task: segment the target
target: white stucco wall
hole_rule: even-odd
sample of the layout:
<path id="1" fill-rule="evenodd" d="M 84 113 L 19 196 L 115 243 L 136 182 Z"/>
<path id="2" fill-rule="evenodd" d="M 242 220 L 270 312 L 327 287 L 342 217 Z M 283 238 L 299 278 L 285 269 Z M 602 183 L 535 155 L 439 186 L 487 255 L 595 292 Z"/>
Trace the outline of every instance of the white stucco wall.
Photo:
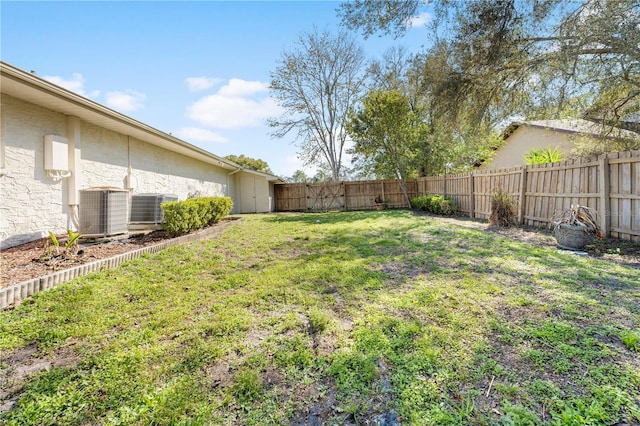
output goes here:
<path id="1" fill-rule="evenodd" d="M 131 187 L 134 193 L 160 193 L 175 194 L 182 200 L 197 192 L 202 196 L 225 196 L 228 170 L 198 161 L 185 156 L 173 153 L 132 138 L 130 142 L 131 162 L 132 169 L 131 174 Z"/>
<path id="2" fill-rule="evenodd" d="M 3 143 L 6 176 L 0 178 L 0 247 L 11 246 L 43 237 L 50 231 L 58 232 L 64 230 L 67 224 L 66 185 L 64 180 L 55 181 L 47 176 L 44 169 L 44 135 L 53 134 L 65 136 L 67 124 L 65 115 L 54 112 L 3 94 L 1 98 L 1 135 Z"/>
<path id="3" fill-rule="evenodd" d="M 1 133 L 3 144 L 6 176 L 0 178 L 0 247 L 4 248 L 46 236 L 49 232 L 64 233 L 68 226 L 68 211 L 67 184 L 65 179 L 55 182 L 47 176 L 44 170 L 44 136 L 49 133 L 67 137 L 67 116 L 3 94 L 1 111 L 2 125 Z M 109 186 L 121 188 L 132 187 L 132 193 L 154 193 L 175 194 L 182 200 L 195 193 L 205 196 L 227 196 L 227 170 L 144 142 L 82 121 L 80 127 L 81 170 L 79 190 L 97 186 Z M 128 182 L 129 168 L 132 177 Z M 235 195 L 231 189 L 229 196 Z M 234 181 L 233 176 L 228 179 Z"/>

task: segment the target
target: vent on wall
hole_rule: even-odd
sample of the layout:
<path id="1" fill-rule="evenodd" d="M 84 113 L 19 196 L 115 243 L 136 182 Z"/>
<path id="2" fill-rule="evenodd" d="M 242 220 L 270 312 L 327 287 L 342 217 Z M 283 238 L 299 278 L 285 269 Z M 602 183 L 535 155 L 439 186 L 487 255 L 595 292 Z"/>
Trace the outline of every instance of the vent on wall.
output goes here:
<path id="1" fill-rule="evenodd" d="M 97 188 L 80 190 L 79 216 L 80 222 L 80 230 L 88 237 L 95 237 L 99 236 L 103 237 L 121 234 L 128 232 L 128 204 L 129 194 L 128 190 Z"/>
<path id="2" fill-rule="evenodd" d="M 131 214 L 130 219 L 131 223 L 144 224 L 161 224 L 164 218 L 163 211 L 160 205 L 165 202 L 176 201 L 179 199 L 176 195 L 158 194 L 137 194 L 132 196 L 131 207 Z"/>

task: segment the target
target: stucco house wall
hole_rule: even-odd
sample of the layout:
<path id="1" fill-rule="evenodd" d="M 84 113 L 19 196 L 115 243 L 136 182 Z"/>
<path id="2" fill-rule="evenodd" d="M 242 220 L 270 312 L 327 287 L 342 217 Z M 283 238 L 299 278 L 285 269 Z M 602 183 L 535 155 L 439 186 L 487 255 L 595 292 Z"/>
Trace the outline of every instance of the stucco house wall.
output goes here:
<path id="1" fill-rule="evenodd" d="M 68 189 L 67 178 L 56 181 L 46 175 L 44 168 L 44 135 L 51 134 L 68 137 L 66 116 L 4 94 L 2 98 L 2 136 L 5 161 L 4 168 L 6 175 L 0 179 L 0 192 L 3 201 L 0 208 L 0 236 L 3 248 L 46 236 L 49 231 L 61 233 L 73 227 L 73 215 L 68 206 Z M 182 200 L 191 195 L 212 196 L 236 195 L 227 190 L 227 172 L 223 169 L 152 145 L 89 123 L 81 122 L 81 164 L 80 189 L 105 186 L 130 189 L 131 193 L 158 193 L 175 194 Z"/>
<path id="2" fill-rule="evenodd" d="M 6 175 L 0 179 L 0 241 L 5 242 L 22 242 L 40 238 L 49 230 L 56 231 L 65 229 L 67 224 L 66 193 L 65 181 L 55 181 L 48 177 L 43 167 L 44 161 L 44 150 L 43 135 L 48 134 L 64 134 L 66 130 L 66 118 L 62 115 L 2 94 L 0 100 L 2 129 L 1 134 L 4 157 L 3 167 Z"/>
<path id="3" fill-rule="evenodd" d="M 481 167 L 494 169 L 513 167 L 525 165 L 524 156 L 530 149 L 558 149 L 567 159 L 574 155 L 574 149 L 577 143 L 597 141 L 603 138 L 612 139 L 625 139 L 634 140 L 640 138 L 637 133 L 623 129 L 609 129 L 604 134 L 602 124 L 584 119 L 559 119 L 555 120 L 549 120 L 529 121 L 520 123 L 514 122 L 503 133 L 505 144 L 495 154 L 491 162 Z"/>
<path id="4" fill-rule="evenodd" d="M 182 200 L 192 196 L 230 196 L 234 202 L 234 213 L 272 212 L 273 183 L 280 180 L 275 176 L 243 169 L 239 165 L 144 124 L 27 72 L 0 61 L 0 249 L 46 236 L 48 232 L 63 233 L 68 229 L 78 230 L 79 190 L 95 187 L 114 187 L 128 190 L 130 194 L 155 193 L 176 195 Z M 51 173 L 45 170 L 45 135 L 53 135 L 57 161 Z M 239 198 L 244 185 L 245 201 Z"/>
<path id="5" fill-rule="evenodd" d="M 507 138 L 504 146 L 497 152 L 488 168 L 505 168 L 525 165 L 524 156 L 527 151 L 538 148 L 545 149 L 549 148 L 552 150 L 556 148 L 564 154 L 565 158 L 569 156 L 574 146 L 576 135 L 552 129 L 526 126 L 520 126 Z"/>

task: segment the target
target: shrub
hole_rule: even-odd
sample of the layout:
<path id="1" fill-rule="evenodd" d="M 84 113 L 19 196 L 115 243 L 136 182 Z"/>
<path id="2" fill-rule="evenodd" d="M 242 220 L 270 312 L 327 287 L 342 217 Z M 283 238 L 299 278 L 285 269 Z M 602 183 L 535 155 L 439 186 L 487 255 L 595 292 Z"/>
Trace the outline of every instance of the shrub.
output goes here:
<path id="1" fill-rule="evenodd" d="M 442 215 L 452 215 L 457 211 L 457 207 L 453 199 L 449 197 L 441 195 L 426 195 L 418 197 L 412 199 L 412 204 L 413 208 L 426 211 L 432 213 Z"/>
<path id="2" fill-rule="evenodd" d="M 493 193 L 491 197 L 491 209 L 489 218 L 489 222 L 491 225 L 495 225 L 503 227 L 507 227 L 515 223 L 516 215 L 515 209 L 510 195 L 501 188 L 497 188 Z"/>
<path id="3" fill-rule="evenodd" d="M 168 234 L 172 236 L 176 236 L 197 230 L 214 224 L 230 213 L 233 206 L 232 200 L 228 197 L 202 197 L 198 198 L 191 198 L 184 201 L 162 203 L 161 208 L 163 209 L 165 222 L 164 227 Z"/>
<path id="4" fill-rule="evenodd" d="M 528 165 L 543 164 L 564 161 L 564 154 L 556 147 L 555 149 L 547 148 L 546 149 L 540 148 L 535 148 L 530 150 L 526 152 L 523 158 Z"/>

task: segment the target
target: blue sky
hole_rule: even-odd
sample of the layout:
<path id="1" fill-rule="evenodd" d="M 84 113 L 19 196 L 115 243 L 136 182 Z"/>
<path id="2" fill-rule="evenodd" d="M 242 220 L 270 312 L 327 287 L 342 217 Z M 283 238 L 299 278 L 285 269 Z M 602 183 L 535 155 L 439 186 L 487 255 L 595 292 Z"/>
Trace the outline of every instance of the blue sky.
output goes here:
<path id="1" fill-rule="evenodd" d="M 276 175 L 288 176 L 303 165 L 296 155 L 297 150 L 290 139 L 271 139 L 265 120 L 279 112 L 268 91 L 269 75 L 276 67 L 282 52 L 292 48 L 301 33 L 311 31 L 315 25 L 321 30 L 338 31 L 341 26 L 335 10 L 340 2 L 322 1 L 271 1 L 121 2 L 58 2 L 4 1 L 0 3 L 0 56 L 2 60 L 27 71 L 34 71 L 40 76 L 136 119 L 218 155 L 241 154 L 265 160 Z M 416 53 L 429 41 L 423 23 L 430 18 L 426 13 L 402 39 L 373 36 L 367 40 L 357 35 L 369 59 L 379 58 L 389 47 L 401 45 Z"/>

